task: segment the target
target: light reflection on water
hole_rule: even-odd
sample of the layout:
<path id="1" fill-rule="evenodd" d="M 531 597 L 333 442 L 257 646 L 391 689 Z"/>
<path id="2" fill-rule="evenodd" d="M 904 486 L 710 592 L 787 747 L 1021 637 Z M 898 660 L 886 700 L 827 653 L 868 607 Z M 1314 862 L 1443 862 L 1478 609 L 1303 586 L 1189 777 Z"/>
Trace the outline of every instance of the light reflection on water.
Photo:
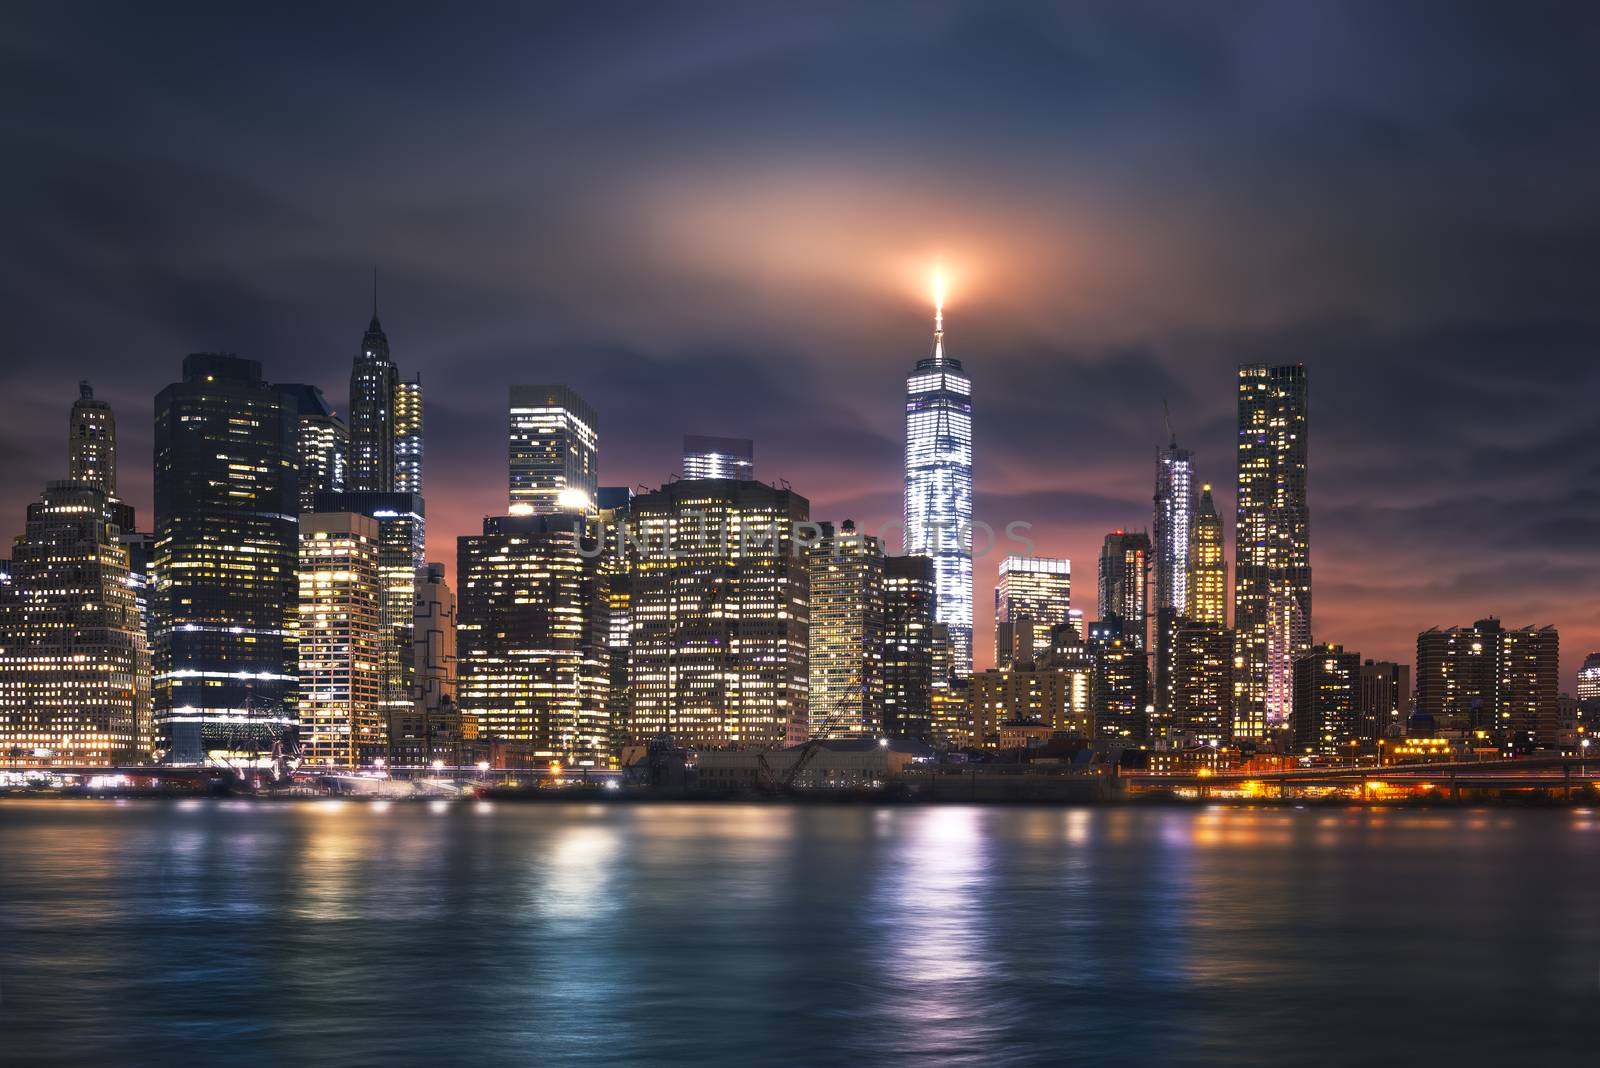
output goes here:
<path id="1" fill-rule="evenodd" d="M 981 810 L 955 807 L 892 812 L 887 862 L 878 867 L 881 883 L 867 911 L 872 923 L 869 936 L 879 948 L 876 979 L 861 992 L 874 1000 L 872 1017 L 881 1034 L 867 1037 L 878 1050 L 920 1060 L 943 1054 L 951 1060 L 981 1044 L 1000 1022 L 973 1015 L 969 1008 L 984 999 L 981 943 L 988 867 Z"/>
<path id="2" fill-rule="evenodd" d="M 1349 1059 L 1514 1063 L 1573 1049 L 1600 1006 L 1599 840 L 1594 810 L 1487 811 L 1342 809 L 669 806 L 184 802 L 3 802 L 0 815 L 0 1063 L 461 1063 L 1048 1063 L 1087 1058 L 1140 1063 L 1282 1063 L 1335 1051 Z"/>

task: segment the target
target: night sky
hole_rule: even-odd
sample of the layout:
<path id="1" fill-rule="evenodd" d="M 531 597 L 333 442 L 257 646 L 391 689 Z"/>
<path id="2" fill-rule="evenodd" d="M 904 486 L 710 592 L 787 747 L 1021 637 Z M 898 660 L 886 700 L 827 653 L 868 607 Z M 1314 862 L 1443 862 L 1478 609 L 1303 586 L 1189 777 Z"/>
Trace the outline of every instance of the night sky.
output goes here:
<path id="1" fill-rule="evenodd" d="M 1310 376 L 1314 637 L 1410 663 L 1418 630 L 1482 617 L 1561 627 L 1565 691 L 1583 655 L 1600 646 L 1600 79 L 1592 5 L 1312 2 L 1023 6 L 916 2 L 902 5 L 432 5 L 201 7 L 8 5 L 0 40 L 0 361 L 0 529 L 14 534 L 45 478 L 64 477 L 66 413 L 82 376 L 118 408 L 123 490 L 148 526 L 152 399 L 191 350 L 227 349 L 262 361 L 271 379 L 318 383 L 342 412 L 377 264 L 382 318 L 402 375 L 423 375 L 431 555 L 454 565 L 454 537 L 505 506 L 507 383 L 570 382 L 600 412 L 601 483 L 656 485 L 676 469 L 684 431 L 755 438 L 758 476 L 790 480 L 823 519 L 890 520 L 901 511 L 903 376 L 930 345 L 929 275 L 937 261 L 949 272 L 948 344 L 975 378 L 977 518 L 1034 523 L 1040 551 L 1073 558 L 1076 605 L 1095 615 L 1095 557 L 1108 528 L 1148 526 L 1164 399 L 1227 519 L 1232 559 L 1234 369 L 1239 362 L 1305 362 Z M 976 564 L 979 662 L 991 655 L 993 556 Z"/>

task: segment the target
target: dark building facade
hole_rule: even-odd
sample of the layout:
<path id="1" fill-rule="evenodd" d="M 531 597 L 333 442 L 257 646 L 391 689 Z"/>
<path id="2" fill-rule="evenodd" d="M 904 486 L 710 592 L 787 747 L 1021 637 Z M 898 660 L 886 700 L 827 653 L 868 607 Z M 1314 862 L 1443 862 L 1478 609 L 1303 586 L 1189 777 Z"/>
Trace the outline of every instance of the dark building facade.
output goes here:
<path id="1" fill-rule="evenodd" d="M 1487 732 L 1509 747 L 1524 748 L 1555 746 L 1559 733 L 1559 636 L 1555 627 L 1506 629 L 1493 617 L 1480 620 L 1469 627 L 1433 628 L 1418 635 L 1416 713 L 1430 717 L 1441 728 Z"/>
<path id="2" fill-rule="evenodd" d="M 1360 675 L 1360 736 L 1365 740 L 1375 741 L 1392 735 L 1403 734 L 1412 711 L 1411 665 L 1391 662 L 1368 660 L 1362 664 Z"/>
<path id="3" fill-rule="evenodd" d="M 1099 613 L 1102 619 L 1117 618 L 1120 622 L 1120 637 L 1142 649 L 1147 648 L 1148 620 L 1148 582 L 1151 566 L 1151 542 L 1146 532 L 1132 532 L 1119 529 L 1105 535 L 1099 562 Z"/>
<path id="4" fill-rule="evenodd" d="M 932 737 L 933 631 L 935 620 L 935 571 L 932 559 L 924 556 L 891 556 L 884 559 L 884 731 L 889 736 L 927 740 Z"/>
<path id="5" fill-rule="evenodd" d="M 88 380 L 79 384 L 80 395 L 71 408 L 69 427 L 69 477 L 71 481 L 94 485 L 106 495 L 106 519 L 125 533 L 133 532 L 135 524 L 134 509 L 117 496 L 117 431 L 114 411 L 108 402 L 96 398 Z"/>
<path id="6" fill-rule="evenodd" d="M 1325 755 L 1351 755 L 1351 744 L 1362 738 L 1360 706 L 1361 659 L 1358 653 L 1345 651 L 1342 646 L 1332 643 L 1317 645 L 1295 662 L 1295 679 L 1292 723 L 1296 751 Z"/>
<path id="7" fill-rule="evenodd" d="M 389 343 L 378 318 L 375 298 L 372 318 L 353 364 L 350 382 L 348 488 L 355 491 L 387 492 L 395 489 L 396 427 L 395 396 L 398 384 L 397 368 L 390 358 Z"/>
<path id="8" fill-rule="evenodd" d="M 155 619 L 154 696 L 158 734 L 175 761 L 198 762 L 208 751 L 268 749 L 291 725 L 297 670 L 292 634 L 297 601 L 298 484 L 296 470 L 297 417 L 294 401 L 263 380 L 260 363 L 224 353 L 199 353 L 184 359 L 182 381 L 166 387 L 156 398 L 154 483 L 155 525 L 150 598 Z"/>
<path id="9" fill-rule="evenodd" d="M 299 511 L 306 512 L 315 510 L 315 495 L 320 492 L 341 491 L 345 489 L 347 459 L 350 445 L 348 427 L 335 413 L 318 387 L 304 384 L 279 385 L 295 402 L 297 417 L 296 455 L 299 490 Z"/>
<path id="10" fill-rule="evenodd" d="M 1149 739 L 1150 681 L 1148 659 L 1143 643 L 1121 618 L 1112 615 L 1088 625 L 1086 648 L 1093 664 L 1090 710 L 1096 738 L 1103 742 L 1130 745 L 1141 743 Z"/>
<path id="11" fill-rule="evenodd" d="M 631 671 L 632 577 L 637 558 L 636 547 L 623 530 L 630 520 L 634 493 L 626 486 L 603 486 L 596 489 L 598 535 L 602 540 L 601 569 L 608 609 L 609 711 L 612 751 L 616 754 L 631 736 Z"/>
<path id="12" fill-rule="evenodd" d="M 1232 740 L 1234 684 L 1234 636 L 1232 631 L 1218 624 L 1183 618 L 1175 629 L 1173 643 L 1173 699 L 1169 725 L 1176 733 L 1193 735 L 1202 741 L 1223 744 Z"/>
<path id="13" fill-rule="evenodd" d="M 468 743 L 477 739 L 476 723 L 468 733 L 457 703 L 457 647 L 456 598 L 445 578 L 444 564 L 429 562 L 418 585 L 413 618 L 413 669 L 417 685 L 410 715 L 399 717 L 397 734 L 390 745 L 398 763 L 426 766 L 438 760 L 453 766 L 465 762 Z"/>

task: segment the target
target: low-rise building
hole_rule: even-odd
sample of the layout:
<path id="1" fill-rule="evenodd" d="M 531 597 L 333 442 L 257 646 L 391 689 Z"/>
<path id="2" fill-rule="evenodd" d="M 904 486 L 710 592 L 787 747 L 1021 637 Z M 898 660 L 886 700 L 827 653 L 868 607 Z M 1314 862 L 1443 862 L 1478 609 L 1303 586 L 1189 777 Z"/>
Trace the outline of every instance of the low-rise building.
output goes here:
<path id="1" fill-rule="evenodd" d="M 744 791 L 780 789 L 829 789 L 874 787 L 889 782 L 914 763 L 931 760 L 935 754 L 929 747 L 913 740 L 867 739 L 815 740 L 791 747 L 705 750 L 696 755 L 695 768 L 699 789 L 707 791 Z"/>

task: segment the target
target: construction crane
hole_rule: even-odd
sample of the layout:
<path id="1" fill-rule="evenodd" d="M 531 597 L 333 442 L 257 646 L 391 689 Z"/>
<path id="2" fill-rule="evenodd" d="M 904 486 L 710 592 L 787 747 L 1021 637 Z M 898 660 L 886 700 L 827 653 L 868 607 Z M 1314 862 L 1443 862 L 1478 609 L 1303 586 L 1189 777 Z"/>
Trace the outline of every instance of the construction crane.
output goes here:
<path id="1" fill-rule="evenodd" d="M 793 788 L 800 774 L 822 747 L 821 740 L 813 739 L 806 742 L 800 755 L 790 769 L 784 780 L 784 789 L 788 790 Z"/>
<path id="2" fill-rule="evenodd" d="M 768 791 L 781 793 L 792 791 L 800 774 L 812 760 L 822 745 L 820 739 L 812 739 L 803 744 L 797 757 L 780 779 L 777 772 L 768 760 L 766 754 L 758 754 L 757 761 L 762 784 Z"/>

